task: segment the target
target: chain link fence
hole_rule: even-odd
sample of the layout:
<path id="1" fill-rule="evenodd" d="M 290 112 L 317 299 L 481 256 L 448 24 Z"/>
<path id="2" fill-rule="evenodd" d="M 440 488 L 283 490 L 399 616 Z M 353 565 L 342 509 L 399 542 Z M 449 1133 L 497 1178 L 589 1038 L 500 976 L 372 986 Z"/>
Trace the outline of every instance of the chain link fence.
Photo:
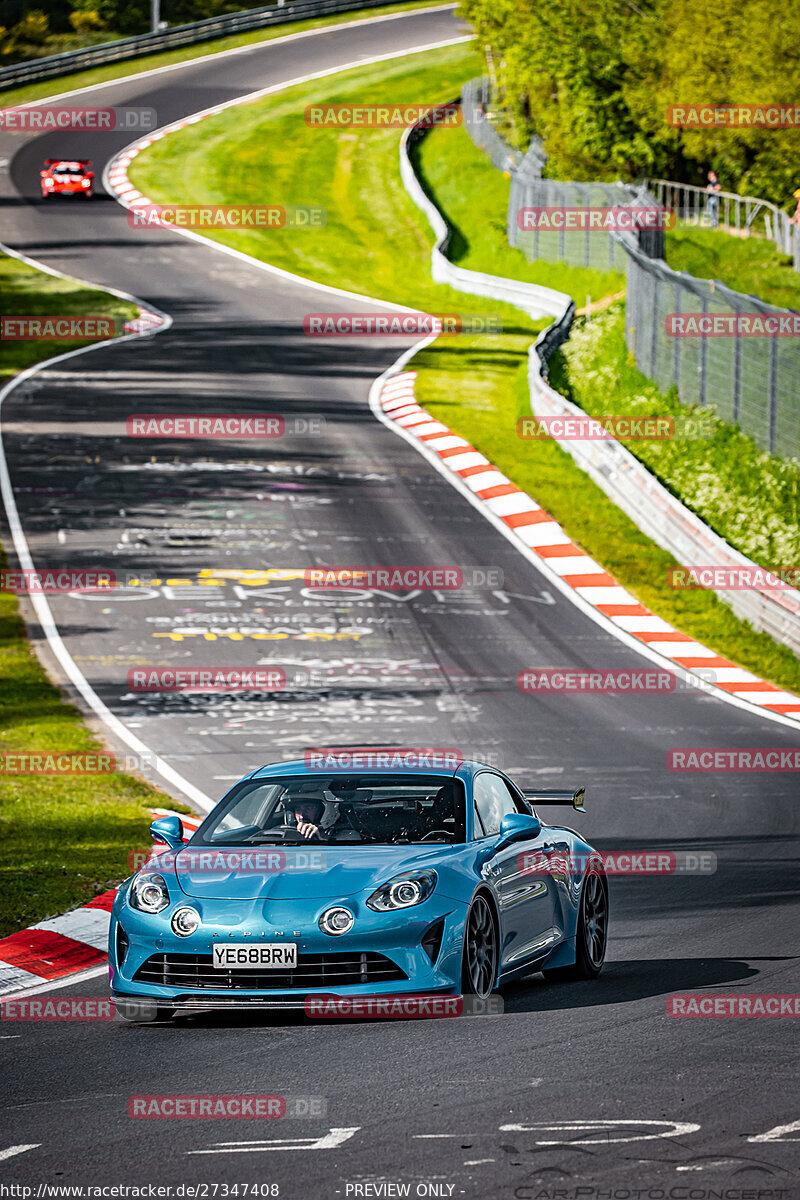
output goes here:
<path id="1" fill-rule="evenodd" d="M 687 405 L 711 406 L 720 419 L 736 424 L 762 448 L 786 458 L 800 458 L 800 321 L 795 325 L 788 312 L 729 289 L 718 281 L 701 280 L 671 269 L 662 261 L 650 259 L 636 248 L 626 244 L 627 259 L 626 340 L 640 370 L 665 390 L 676 385 L 680 400 Z M 681 332 L 698 326 L 719 327 L 719 335 L 695 336 Z M 754 316 L 763 318 L 763 333 L 748 334 Z M 687 314 L 701 321 L 686 320 Z"/>
<path id="2" fill-rule="evenodd" d="M 654 205 L 667 198 L 665 191 L 658 198 L 643 187 L 543 179 L 541 172 L 546 158 L 538 142 L 532 154 L 512 165 L 508 217 L 508 244 L 521 248 L 528 258 L 597 269 L 626 271 L 626 342 L 640 370 L 665 390 L 674 385 L 683 404 L 712 408 L 720 419 L 736 424 L 762 448 L 786 458 L 800 459 L 800 317 L 795 324 L 791 313 L 732 290 L 716 280 L 702 280 L 671 269 L 663 259 L 663 234 L 615 232 L 587 228 L 525 229 L 524 209 L 575 209 Z M 492 138 L 492 160 L 497 166 L 503 155 L 494 140 L 502 141 L 495 130 L 486 131 L 487 80 L 469 84 L 470 115 L 464 123 L 478 146 Z M 773 221 L 773 231 L 782 237 L 786 230 Z M 754 212 L 743 208 L 744 220 Z"/>
<path id="3" fill-rule="evenodd" d="M 513 172 L 534 155 L 539 164 L 539 176 L 547 160 L 547 156 L 539 139 L 534 138 L 526 154 L 512 148 L 493 126 L 487 110 L 490 94 L 489 80 L 485 78 L 471 80 L 463 86 L 461 97 L 463 120 L 473 142 L 489 156 L 494 166 L 500 171 Z"/>

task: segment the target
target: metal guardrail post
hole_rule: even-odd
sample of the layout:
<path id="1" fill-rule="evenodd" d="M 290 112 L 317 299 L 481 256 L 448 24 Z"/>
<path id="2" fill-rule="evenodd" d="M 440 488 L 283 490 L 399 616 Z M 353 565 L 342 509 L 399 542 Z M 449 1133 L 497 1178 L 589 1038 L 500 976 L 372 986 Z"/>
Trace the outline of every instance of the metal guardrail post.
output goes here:
<path id="1" fill-rule="evenodd" d="M 777 430 L 778 404 L 778 339 L 773 337 L 770 344 L 769 378 L 768 387 L 768 425 L 767 440 L 770 453 L 775 453 Z"/>

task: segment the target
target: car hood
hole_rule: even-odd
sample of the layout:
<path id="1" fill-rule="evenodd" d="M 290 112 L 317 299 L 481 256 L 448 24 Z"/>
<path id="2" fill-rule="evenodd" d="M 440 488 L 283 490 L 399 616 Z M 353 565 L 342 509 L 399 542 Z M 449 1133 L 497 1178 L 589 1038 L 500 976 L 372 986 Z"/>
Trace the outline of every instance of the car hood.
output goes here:
<path id="1" fill-rule="evenodd" d="M 310 844 L 307 848 L 260 846 L 255 850 L 212 850 L 208 847 L 193 847 L 175 854 L 173 867 L 179 887 L 188 896 L 199 899 L 240 900 L 258 899 L 291 900 L 320 898 L 341 899 L 366 890 L 373 890 L 401 871 L 437 866 L 446 853 L 453 854 L 454 847 L 417 848 L 399 847 L 322 846 Z"/>

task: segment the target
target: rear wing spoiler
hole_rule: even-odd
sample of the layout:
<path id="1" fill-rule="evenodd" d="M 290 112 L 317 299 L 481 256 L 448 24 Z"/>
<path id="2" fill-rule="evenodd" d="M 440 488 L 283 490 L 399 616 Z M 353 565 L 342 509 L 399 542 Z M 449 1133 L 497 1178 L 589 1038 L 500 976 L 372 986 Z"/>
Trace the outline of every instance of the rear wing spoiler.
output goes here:
<path id="1" fill-rule="evenodd" d="M 585 788 L 581 787 L 575 790 L 549 790 L 523 791 L 524 798 L 531 804 L 572 806 L 576 811 L 585 812 L 584 802 L 585 794 Z"/>

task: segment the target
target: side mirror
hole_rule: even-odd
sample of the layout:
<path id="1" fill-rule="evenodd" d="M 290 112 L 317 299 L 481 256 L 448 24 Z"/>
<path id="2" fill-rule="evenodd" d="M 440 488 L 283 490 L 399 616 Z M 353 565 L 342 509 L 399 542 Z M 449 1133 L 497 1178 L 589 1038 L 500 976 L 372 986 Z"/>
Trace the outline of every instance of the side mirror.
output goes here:
<path id="1" fill-rule="evenodd" d="M 501 821 L 499 838 L 494 847 L 495 853 L 513 842 L 530 839 L 537 837 L 541 830 L 541 821 L 537 816 L 520 813 L 511 813 L 503 817 Z"/>
<path id="2" fill-rule="evenodd" d="M 182 822 L 178 816 L 166 816 L 157 819 L 150 824 L 150 833 L 154 842 L 166 844 L 171 850 L 176 850 L 185 844 Z"/>

